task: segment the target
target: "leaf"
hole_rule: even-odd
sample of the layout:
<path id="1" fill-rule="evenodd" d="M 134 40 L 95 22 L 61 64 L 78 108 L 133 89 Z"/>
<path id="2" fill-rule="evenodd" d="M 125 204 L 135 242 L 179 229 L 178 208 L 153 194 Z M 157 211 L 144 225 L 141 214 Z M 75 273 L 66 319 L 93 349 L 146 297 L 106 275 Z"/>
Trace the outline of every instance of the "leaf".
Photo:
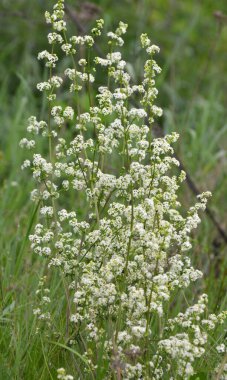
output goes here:
<path id="1" fill-rule="evenodd" d="M 12 303 L 5 308 L 2 312 L 2 317 L 7 316 L 5 315 L 9 314 L 14 310 L 15 306 L 15 301 L 12 302 Z"/>
<path id="2" fill-rule="evenodd" d="M 81 359 L 81 361 L 83 361 L 89 369 L 92 375 L 92 379 L 95 379 L 91 368 L 89 363 L 83 356 L 73 349 L 72 348 L 65 345 L 61 343 L 52 341 L 49 341 L 49 343 L 54 344 L 67 350 L 71 352 Z"/>
<path id="3" fill-rule="evenodd" d="M 199 372 L 199 373 L 195 374 L 189 378 L 191 379 L 189 380 L 207 380 L 207 373 L 203 372 Z"/>

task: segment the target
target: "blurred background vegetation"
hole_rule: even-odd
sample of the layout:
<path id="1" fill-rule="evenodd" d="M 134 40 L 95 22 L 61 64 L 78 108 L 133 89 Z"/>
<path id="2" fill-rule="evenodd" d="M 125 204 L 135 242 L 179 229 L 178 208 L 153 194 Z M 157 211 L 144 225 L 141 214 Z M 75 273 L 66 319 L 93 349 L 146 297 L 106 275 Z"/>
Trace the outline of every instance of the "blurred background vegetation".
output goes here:
<path id="1" fill-rule="evenodd" d="M 162 48 L 157 61 L 163 70 L 158 79 L 159 98 L 158 103 L 164 110 L 164 115 L 156 128 L 159 134 L 174 130 L 180 133 L 180 140 L 176 147 L 176 151 L 186 170 L 199 191 L 210 190 L 213 194 L 209 207 L 218 224 L 223 236 L 208 215 L 204 215 L 201 226 L 194 236 L 194 247 L 192 258 L 198 268 L 204 272 L 204 279 L 197 291 L 205 291 L 209 294 L 211 311 L 220 310 L 224 307 L 226 298 L 225 291 L 227 217 L 227 158 L 226 154 L 227 134 L 227 78 L 226 74 L 227 50 L 227 0 L 190 1 L 168 0 L 101 0 L 91 1 L 67 0 L 68 10 L 67 14 L 73 34 L 83 31 L 88 31 L 96 18 L 104 17 L 106 31 L 112 30 L 120 20 L 129 24 L 123 54 L 125 60 L 134 64 L 127 67 L 136 83 L 141 79 L 143 72 L 143 58 L 140 53 L 139 37 L 142 32 L 147 32 L 153 42 Z M 18 142 L 24 135 L 27 119 L 31 114 L 38 115 L 43 114 L 43 102 L 35 88 L 37 82 L 41 81 L 45 75 L 43 67 L 36 59 L 38 52 L 48 48 L 46 37 L 48 29 L 44 19 L 44 11 L 53 5 L 54 1 L 36 0 L 32 1 L 22 0 L 9 1 L 1 0 L 0 5 L 0 192 L 0 326 L 4 328 L 5 334 L 0 335 L 0 349 L 3 353 L 0 368 L 0 378 L 4 380 L 10 378 L 30 378 L 28 367 L 24 377 L 19 375 L 29 341 L 32 319 L 32 300 L 39 275 L 43 269 L 43 261 L 32 256 L 26 239 L 33 221 L 33 206 L 29 199 L 29 192 L 32 186 L 28 177 L 19 168 L 26 154 L 19 149 Z M 186 207 L 193 203 L 196 198 L 191 185 L 186 183 L 181 193 L 181 198 Z M 8 377 L 8 370 L 13 362 L 14 376 Z M 104 50 L 104 43 L 100 40 L 99 48 Z M 18 347 L 19 343 L 24 347 L 21 351 Z"/>

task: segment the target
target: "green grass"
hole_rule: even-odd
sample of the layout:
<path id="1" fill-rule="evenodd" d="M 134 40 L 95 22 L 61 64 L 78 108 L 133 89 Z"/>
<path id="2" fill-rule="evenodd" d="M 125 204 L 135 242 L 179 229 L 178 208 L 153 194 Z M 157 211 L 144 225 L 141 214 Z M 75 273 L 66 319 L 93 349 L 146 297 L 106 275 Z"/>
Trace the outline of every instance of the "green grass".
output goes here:
<path id="1" fill-rule="evenodd" d="M 6 0 L 0 6 L 0 13 L 5 12 L 2 28 L 2 43 L 4 47 L 0 54 L 1 87 L 0 92 L 0 380 L 17 380 L 35 379 L 44 380 L 56 378 L 56 368 L 65 367 L 77 377 L 76 367 L 79 363 L 84 367 L 88 366 L 76 351 L 65 345 L 65 308 L 66 300 L 63 283 L 59 273 L 55 273 L 48 279 L 51 284 L 51 298 L 58 299 L 52 310 L 61 335 L 50 338 L 42 327 L 37 333 L 37 321 L 31 310 L 36 306 L 36 291 L 39 277 L 46 272 L 46 261 L 32 255 L 27 237 L 36 219 L 37 210 L 29 199 L 29 193 L 32 188 L 31 180 L 19 169 L 25 154 L 18 148 L 18 142 L 24 135 L 28 115 L 43 113 L 43 106 L 33 88 L 44 74 L 35 59 L 38 51 L 46 47 L 45 35 L 42 13 L 45 3 L 40 1 L 32 5 L 25 1 L 17 0 L 13 11 Z M 213 13 L 217 8 L 226 13 L 225 1 L 199 2 L 155 1 L 151 3 L 147 0 L 139 2 L 123 0 L 113 7 L 111 1 L 95 1 L 102 9 L 109 29 L 120 19 L 129 23 L 129 35 L 126 44 L 126 58 L 135 57 L 135 69 L 132 73 L 136 81 L 141 75 L 141 61 L 135 39 L 142 31 L 148 32 L 157 44 L 162 46 L 160 62 L 164 69 L 159 81 L 160 96 L 159 101 L 165 112 L 160 127 L 166 132 L 173 130 L 178 131 L 181 137 L 177 147 L 178 154 L 200 191 L 209 189 L 214 193 L 209 205 L 223 229 L 227 230 L 226 220 L 227 204 L 227 161 L 226 154 L 227 132 L 227 110 L 224 102 L 226 81 L 225 72 L 227 28 L 225 23 L 219 32 Z M 189 300 L 202 291 L 208 292 L 211 313 L 223 310 L 226 306 L 226 246 L 208 216 L 204 215 L 201 226 L 193 238 L 194 244 L 192 259 L 198 269 L 203 270 L 204 278 L 187 296 Z M 186 184 L 180 196 L 185 207 L 194 202 L 194 196 Z M 174 313 L 180 311 L 185 305 L 183 293 L 175 302 Z M 25 14 L 25 18 L 16 18 L 11 13 L 19 11 Z M 200 379 L 210 378 L 208 373 L 202 367 Z M 75 364 L 73 373 L 71 362 Z"/>

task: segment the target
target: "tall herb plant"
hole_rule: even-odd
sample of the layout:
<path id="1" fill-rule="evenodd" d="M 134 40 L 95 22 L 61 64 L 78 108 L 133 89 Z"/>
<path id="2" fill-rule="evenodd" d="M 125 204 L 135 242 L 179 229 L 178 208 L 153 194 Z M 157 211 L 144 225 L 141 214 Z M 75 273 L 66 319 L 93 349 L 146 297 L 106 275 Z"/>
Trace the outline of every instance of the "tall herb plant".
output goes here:
<path id="1" fill-rule="evenodd" d="M 141 46 L 146 51 L 147 59 L 144 65 L 144 77 L 141 83 L 133 84 L 120 50 L 124 43 L 123 37 L 128 27 L 121 21 L 116 31 L 107 33 L 107 53 L 105 57 L 95 56 L 95 43 L 103 32 L 104 20 L 98 20 L 90 35 L 68 37 L 66 23 L 64 19 L 64 0 L 59 0 L 51 13 L 46 12 L 46 22 L 52 26 L 52 32 L 47 35 L 50 49 L 39 53 L 38 59 L 44 61 L 48 71 L 48 79 L 37 85 L 38 90 L 45 93 L 47 104 L 46 120 L 40 120 L 33 116 L 29 118 L 27 130 L 32 137 L 22 139 L 20 145 L 32 152 L 21 168 L 30 168 L 36 185 L 30 196 L 40 210 L 40 219 L 30 238 L 32 251 L 47 260 L 46 275 L 58 270 L 60 280 L 64 285 L 67 304 L 65 312 L 65 336 L 59 335 L 62 349 L 69 347 L 76 355 L 76 359 L 67 370 L 83 379 L 188 379 L 200 370 L 202 362 L 212 356 L 213 372 L 223 377 L 227 368 L 222 358 L 218 367 L 216 351 L 224 353 L 224 344 L 219 344 L 217 350 L 212 346 L 217 327 L 224 322 L 225 312 L 216 315 L 207 313 L 207 295 L 202 293 L 197 303 L 180 313 L 174 315 L 174 299 L 192 283 L 201 277 L 202 273 L 192 267 L 188 252 L 191 248 L 190 235 L 200 222 L 199 211 L 205 209 L 209 192 L 202 193 L 198 198 L 198 202 L 185 213 L 176 194 L 180 184 L 185 178 L 184 171 L 177 175 L 170 174 L 180 163 L 174 158 L 172 144 L 178 140 L 177 132 L 159 139 L 152 136 L 152 126 L 155 118 L 162 115 L 162 111 L 155 103 L 158 92 L 155 86 L 155 77 L 162 71 L 154 59 L 160 48 L 153 45 L 146 34 L 141 35 Z M 41 278 L 37 294 L 40 304 L 33 310 L 40 324 L 40 331 L 46 330 L 51 337 L 59 333 L 53 322 L 50 304 L 57 303 L 57 299 L 51 299 L 45 278 Z M 57 375 L 59 379 L 74 379 L 61 367 Z M 61 89 L 65 93 L 69 93 L 69 104 L 64 106 L 59 93 Z M 46 154 L 42 155 L 39 150 L 39 140 L 45 140 Z M 87 107 L 79 100 L 86 94 L 88 101 Z M 59 74 L 66 61 L 68 66 Z M 60 64 L 62 55 L 68 58 Z M 101 77 L 102 83 L 95 84 Z"/>

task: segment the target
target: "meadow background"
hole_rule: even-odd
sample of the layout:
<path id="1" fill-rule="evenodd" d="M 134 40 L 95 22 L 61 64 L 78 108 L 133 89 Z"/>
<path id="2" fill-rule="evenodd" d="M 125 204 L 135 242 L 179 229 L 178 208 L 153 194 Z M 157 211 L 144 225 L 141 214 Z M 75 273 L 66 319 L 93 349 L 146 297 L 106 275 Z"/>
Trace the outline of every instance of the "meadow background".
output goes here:
<path id="1" fill-rule="evenodd" d="M 222 311 L 226 305 L 226 299 L 227 189 L 227 99 L 226 95 L 227 83 L 226 69 L 227 55 L 227 4 L 225 0 L 206 1 L 150 0 L 97 0 L 89 3 L 84 1 L 68 0 L 68 15 L 74 35 L 82 29 L 88 30 L 97 16 L 105 19 L 105 30 L 112 30 L 120 20 L 129 24 L 124 50 L 124 60 L 135 63 L 130 72 L 136 82 L 142 78 L 143 61 L 138 49 L 139 37 L 142 32 L 147 32 L 153 42 L 162 48 L 157 61 L 163 70 L 158 79 L 159 98 L 158 103 L 164 110 L 164 114 L 155 129 L 157 135 L 162 135 L 174 130 L 180 134 L 180 139 L 175 148 L 180 159 L 193 183 L 186 183 L 181 191 L 181 201 L 187 207 L 195 201 L 195 186 L 201 191 L 209 190 L 214 194 L 209 203 L 209 210 L 219 226 L 215 225 L 208 214 L 203 215 L 202 222 L 193 239 L 192 259 L 194 266 L 204 272 L 204 277 L 189 294 L 192 300 L 199 293 L 208 292 L 210 312 Z M 31 115 L 42 115 L 45 111 L 42 98 L 36 89 L 36 83 L 42 81 L 46 74 L 41 63 L 36 60 L 38 52 L 47 48 L 46 36 L 48 31 L 43 15 L 45 10 L 53 5 L 54 1 L 34 0 L 36 1 L 16 0 L 12 3 L 7 0 L 1 0 L 0 5 L 0 221 L 0 379 L 53 379 L 48 362 L 55 362 L 57 369 L 63 360 L 70 360 L 65 351 L 48 343 L 48 338 L 43 335 L 35 335 L 36 321 L 32 313 L 35 302 L 35 293 L 40 275 L 45 273 L 46 261 L 31 254 L 28 237 L 35 220 L 34 206 L 30 200 L 29 193 L 32 188 L 31 179 L 19 168 L 26 157 L 26 153 L 19 148 L 18 143 L 25 133 L 27 118 Z M 53 276 L 51 290 L 58 299 L 56 312 L 60 314 L 65 302 L 60 278 Z M 184 301 L 180 298 L 176 307 L 180 309 Z M 103 49 L 101 41 L 98 48 Z"/>

